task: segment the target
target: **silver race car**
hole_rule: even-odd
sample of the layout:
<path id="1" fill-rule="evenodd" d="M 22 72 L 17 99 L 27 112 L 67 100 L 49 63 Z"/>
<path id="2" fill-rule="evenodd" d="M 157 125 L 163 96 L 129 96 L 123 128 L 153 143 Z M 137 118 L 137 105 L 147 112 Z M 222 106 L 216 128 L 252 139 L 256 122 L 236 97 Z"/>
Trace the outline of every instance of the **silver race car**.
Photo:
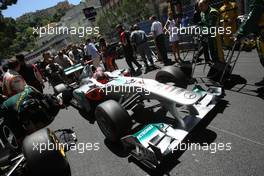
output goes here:
<path id="1" fill-rule="evenodd" d="M 191 90 L 186 90 L 188 83 L 188 77 L 184 74 L 180 68 L 172 66 L 166 67 L 160 70 L 156 76 L 156 80 L 134 77 L 125 76 L 124 72 L 119 70 L 112 72 L 94 71 L 88 66 L 83 69 L 86 74 L 83 78 L 78 88 L 73 90 L 73 99 L 78 106 L 95 115 L 98 125 L 108 141 L 115 142 L 120 142 L 130 150 L 131 155 L 141 162 L 149 167 L 154 168 L 161 162 L 163 157 L 171 153 L 176 150 L 178 146 L 194 128 L 217 104 L 222 97 L 223 91 L 221 87 L 210 87 L 205 91 L 201 86 L 197 85 Z M 150 101 L 156 101 L 160 107 L 169 112 L 172 116 L 173 123 L 154 123 L 150 122 L 140 126 L 140 128 L 134 128 L 138 122 L 132 115 L 139 105 L 143 105 Z M 67 86 L 63 85 L 58 85 L 58 92 L 65 90 Z M 91 105 L 96 102 L 96 106 Z"/>

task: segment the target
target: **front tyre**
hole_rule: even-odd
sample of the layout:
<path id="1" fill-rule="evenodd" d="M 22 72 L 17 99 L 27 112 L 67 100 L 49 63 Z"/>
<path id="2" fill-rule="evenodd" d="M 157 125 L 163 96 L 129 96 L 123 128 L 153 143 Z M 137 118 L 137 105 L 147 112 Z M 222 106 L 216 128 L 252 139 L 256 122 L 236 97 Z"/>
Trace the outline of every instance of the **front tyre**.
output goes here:
<path id="1" fill-rule="evenodd" d="M 104 102 L 97 106 L 97 107 L 95 111 L 95 116 L 99 127 L 107 139 L 112 142 L 118 142 L 121 138 L 122 137 L 126 135 L 131 126 L 131 120 L 129 115 L 127 112 L 120 104 L 113 100 L 107 100 L 109 101 Z"/>

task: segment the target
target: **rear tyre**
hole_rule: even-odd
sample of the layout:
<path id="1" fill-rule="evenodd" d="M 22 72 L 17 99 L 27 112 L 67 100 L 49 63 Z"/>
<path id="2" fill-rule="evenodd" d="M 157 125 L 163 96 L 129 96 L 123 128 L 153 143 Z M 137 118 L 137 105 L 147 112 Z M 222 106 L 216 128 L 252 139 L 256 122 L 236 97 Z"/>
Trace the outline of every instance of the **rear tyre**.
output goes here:
<path id="1" fill-rule="evenodd" d="M 26 137 L 23 142 L 23 148 L 22 148 L 24 156 L 25 156 L 28 170 L 31 175 L 45 176 L 50 175 L 70 175 L 69 166 L 69 165 L 64 152 L 63 147 L 60 146 L 57 138 L 53 132 L 48 129 L 42 129 Z"/>
<path id="2" fill-rule="evenodd" d="M 181 69 L 181 68 L 173 66 L 168 66 L 163 68 L 156 74 L 156 78 L 155 79 L 159 82 L 166 84 L 166 83 L 170 83 L 170 82 L 175 84 L 175 86 L 183 88 L 187 88 L 189 80 L 189 79 Z"/>
<path id="3" fill-rule="evenodd" d="M 99 127 L 107 139 L 112 142 L 118 142 L 121 138 L 122 137 L 126 135 L 128 131 L 131 126 L 131 120 L 129 115 L 126 110 L 122 108 L 120 104 L 113 100 L 109 100 L 105 102 L 98 105 L 95 111 L 95 116 Z"/>

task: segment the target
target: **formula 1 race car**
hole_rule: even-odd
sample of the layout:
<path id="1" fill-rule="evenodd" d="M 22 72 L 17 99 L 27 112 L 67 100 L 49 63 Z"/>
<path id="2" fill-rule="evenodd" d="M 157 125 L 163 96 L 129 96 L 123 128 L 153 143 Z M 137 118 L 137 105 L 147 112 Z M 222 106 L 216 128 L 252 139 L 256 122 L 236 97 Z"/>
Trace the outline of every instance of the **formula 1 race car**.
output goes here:
<path id="1" fill-rule="evenodd" d="M 42 129 L 31 134 L 26 137 L 23 141 L 22 147 L 19 147 L 18 142 L 14 134 L 10 128 L 2 122 L 0 124 L 1 133 L 0 144 L 0 175 L 11 176 L 34 176 L 59 175 L 63 175 L 67 176 L 71 175 L 70 168 L 69 164 L 67 160 L 64 147 L 66 146 L 66 142 L 68 144 L 75 143 L 77 139 L 74 130 L 68 129 L 58 130 L 54 132 L 49 129 Z M 64 139 L 67 138 L 67 141 Z"/>
<path id="2" fill-rule="evenodd" d="M 87 66 L 86 69 L 90 73 L 88 77 L 83 79 L 81 84 L 78 88 L 73 90 L 73 97 L 78 103 L 88 111 L 94 112 L 99 127 L 107 139 L 112 142 L 117 142 L 121 140 L 125 146 L 129 146 L 131 155 L 143 163 L 152 168 L 157 166 L 165 155 L 171 153 L 179 144 L 206 115 L 212 110 L 223 95 L 223 91 L 221 87 L 211 87 L 206 91 L 200 86 L 195 86 L 192 91 L 186 90 L 188 83 L 188 78 L 180 68 L 172 66 L 162 68 L 157 74 L 155 80 L 124 76 L 120 70 L 110 73 L 105 71 L 103 78 L 97 79 L 92 76 L 92 72 Z M 134 111 L 139 104 L 144 105 L 146 100 L 149 101 L 151 100 L 158 101 L 161 107 L 168 111 L 173 117 L 173 124 L 161 123 L 149 123 L 141 128 L 134 133 L 133 125 L 136 121 L 129 114 Z M 188 114 L 182 115 L 179 109 L 183 109 Z M 93 110 L 91 104 L 97 102 L 96 106 Z M 61 84 L 59 88 L 63 87 Z"/>

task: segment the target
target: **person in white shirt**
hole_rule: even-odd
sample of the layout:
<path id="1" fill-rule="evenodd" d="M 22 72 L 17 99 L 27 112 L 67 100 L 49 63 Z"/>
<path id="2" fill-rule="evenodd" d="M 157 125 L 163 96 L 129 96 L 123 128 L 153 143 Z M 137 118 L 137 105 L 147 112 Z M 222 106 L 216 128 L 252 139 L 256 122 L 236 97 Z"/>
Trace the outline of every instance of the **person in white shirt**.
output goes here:
<path id="1" fill-rule="evenodd" d="M 101 56 L 99 52 L 95 46 L 95 44 L 93 43 L 91 39 L 87 39 L 86 44 L 87 42 L 86 52 L 90 55 L 93 62 L 93 66 L 97 67 L 96 68 L 100 66 L 101 58 Z"/>
<path id="2" fill-rule="evenodd" d="M 62 53 L 64 52 L 60 51 L 59 52 L 57 56 L 56 56 L 54 60 L 55 62 L 56 63 L 60 65 L 63 69 L 65 69 L 73 65 L 74 64 L 73 61 L 66 55 Z"/>
<path id="3" fill-rule="evenodd" d="M 178 63 L 182 62 L 181 58 L 180 58 L 179 41 L 179 37 L 177 33 L 177 28 L 175 19 L 173 17 L 173 13 L 169 13 L 169 17 L 164 27 L 164 31 L 165 29 L 166 33 L 169 33 L 169 42 L 171 43 L 172 49 L 173 54 L 176 62 Z M 176 55 L 177 52 L 177 56 Z M 176 57 L 178 56 L 178 58 Z"/>
<path id="4" fill-rule="evenodd" d="M 162 24 L 158 21 L 156 16 L 151 16 L 150 19 L 152 21 L 151 32 L 154 38 L 158 52 L 159 52 L 163 62 L 165 66 L 167 65 L 171 65 L 171 61 L 168 58 L 166 46 L 165 41 L 165 36 L 163 32 L 163 28 Z"/>

